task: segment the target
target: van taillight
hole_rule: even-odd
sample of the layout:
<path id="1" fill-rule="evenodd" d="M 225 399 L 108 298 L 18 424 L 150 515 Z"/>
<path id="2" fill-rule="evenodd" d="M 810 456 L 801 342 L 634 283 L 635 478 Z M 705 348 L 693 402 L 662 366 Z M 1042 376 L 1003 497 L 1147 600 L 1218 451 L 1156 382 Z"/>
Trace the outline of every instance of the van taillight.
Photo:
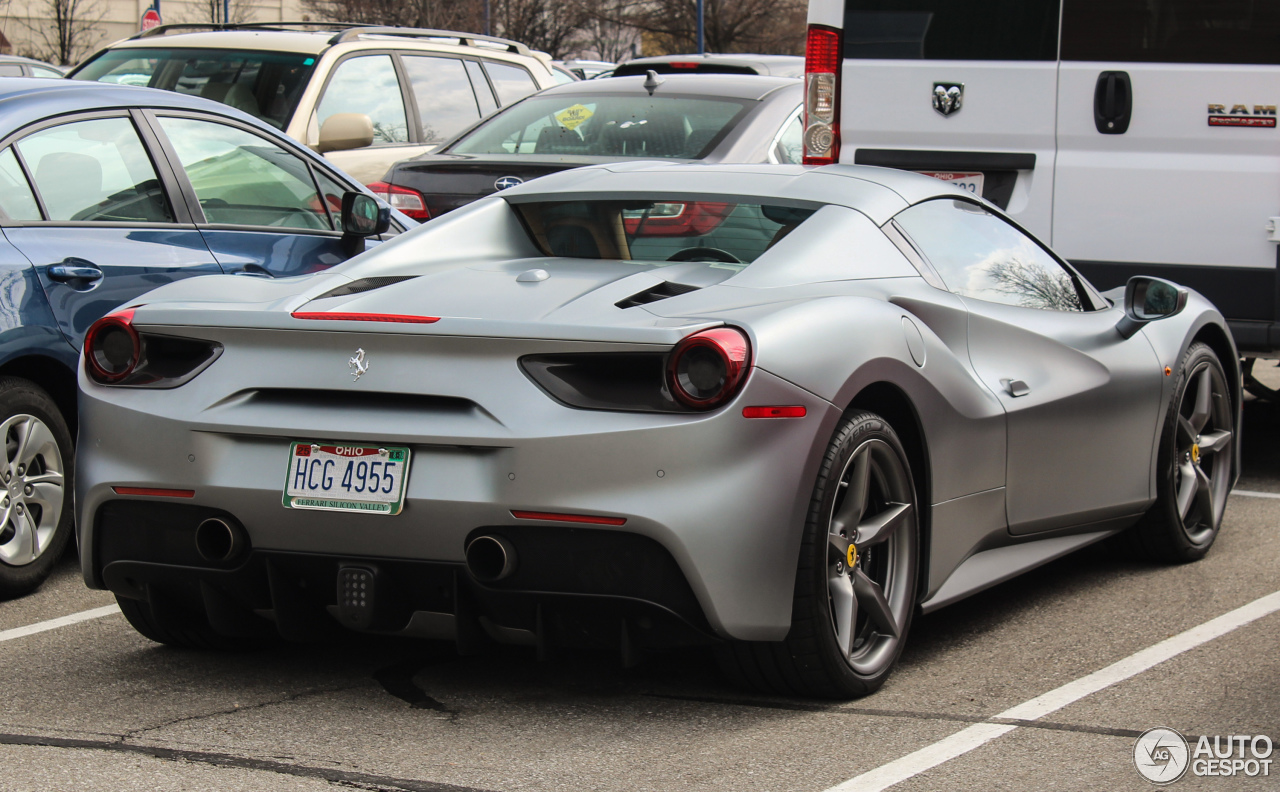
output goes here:
<path id="1" fill-rule="evenodd" d="M 805 70 L 805 102 L 804 163 L 816 165 L 832 164 L 838 161 L 840 144 L 839 125 L 839 78 L 841 62 L 841 30 L 819 25 L 810 25 L 807 36 Z"/>

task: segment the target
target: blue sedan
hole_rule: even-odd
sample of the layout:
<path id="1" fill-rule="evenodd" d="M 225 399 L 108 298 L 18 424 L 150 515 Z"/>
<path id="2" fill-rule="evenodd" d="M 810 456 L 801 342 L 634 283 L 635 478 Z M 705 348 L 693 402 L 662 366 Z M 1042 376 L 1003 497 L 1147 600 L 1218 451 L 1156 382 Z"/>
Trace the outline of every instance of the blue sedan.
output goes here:
<path id="1" fill-rule="evenodd" d="M 33 590 L 47 576 L 71 536 L 77 362 L 84 333 L 95 320 L 146 291 L 181 278 L 222 272 L 277 278 L 328 268 L 415 223 L 374 206 L 369 218 L 371 198 L 350 195 L 364 188 L 316 155 L 258 120 L 221 104 L 170 92 L 102 84 L 14 78 L 0 84 L 0 437 L 0 599 Z M 364 207 L 366 216 L 352 220 L 354 205 Z"/>

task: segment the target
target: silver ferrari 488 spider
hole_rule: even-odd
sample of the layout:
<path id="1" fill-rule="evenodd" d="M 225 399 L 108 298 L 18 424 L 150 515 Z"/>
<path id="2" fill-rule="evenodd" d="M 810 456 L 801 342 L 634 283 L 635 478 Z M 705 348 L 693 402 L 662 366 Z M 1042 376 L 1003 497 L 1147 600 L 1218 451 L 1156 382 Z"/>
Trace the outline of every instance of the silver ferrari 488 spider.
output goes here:
<path id="1" fill-rule="evenodd" d="M 1163 280 L 1140 277 L 1105 295 L 993 207 L 926 176 L 862 167 L 627 165 L 567 171 L 507 190 L 424 225 L 327 272 L 287 279 L 216 275 L 167 284 L 98 322 L 84 341 L 77 488 L 79 544 L 86 582 L 112 591 L 135 629 L 157 642 L 217 649 L 354 630 L 452 640 L 466 653 L 492 643 L 617 648 L 627 662 L 656 647 L 715 643 L 726 671 L 743 682 L 785 693 L 849 698 L 876 690 L 896 663 L 916 612 L 928 613 L 1105 537 L 1156 560 L 1193 561 L 1210 550 L 1239 467 L 1240 371 L 1224 318 L 1203 297 Z M 375 233 L 382 216 L 372 197 L 353 198 L 353 234 Z"/>

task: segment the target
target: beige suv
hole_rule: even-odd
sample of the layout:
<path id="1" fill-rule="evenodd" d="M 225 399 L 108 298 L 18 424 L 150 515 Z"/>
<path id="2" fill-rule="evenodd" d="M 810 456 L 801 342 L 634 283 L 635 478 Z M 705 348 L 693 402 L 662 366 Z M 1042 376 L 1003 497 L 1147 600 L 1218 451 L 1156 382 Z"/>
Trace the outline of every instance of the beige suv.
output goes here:
<path id="1" fill-rule="evenodd" d="M 365 184 L 378 180 L 393 162 L 426 153 L 487 114 L 555 83 L 548 56 L 511 40 L 447 31 L 341 25 L 260 23 L 249 25 L 169 25 L 155 28 L 102 49 L 68 76 L 74 79 L 155 87 L 217 100 L 260 118 L 321 153 Z"/>

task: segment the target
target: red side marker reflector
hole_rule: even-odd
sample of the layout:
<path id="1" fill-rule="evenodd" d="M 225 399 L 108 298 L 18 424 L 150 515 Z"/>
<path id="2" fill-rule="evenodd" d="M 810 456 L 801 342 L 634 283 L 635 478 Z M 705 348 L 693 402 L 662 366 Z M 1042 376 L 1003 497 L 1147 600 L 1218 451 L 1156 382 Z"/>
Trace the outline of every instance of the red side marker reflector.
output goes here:
<path id="1" fill-rule="evenodd" d="M 409 315 L 365 313 L 309 312 L 299 312 L 291 312 L 292 318 L 308 320 L 351 321 L 428 324 L 438 322 L 440 317 Z"/>
<path id="2" fill-rule="evenodd" d="M 550 513 L 540 512 L 511 510 L 512 516 L 518 519 L 552 521 L 620 526 L 626 523 L 626 518 L 573 514 Z"/>
<path id="3" fill-rule="evenodd" d="M 748 418 L 799 418 L 807 416 L 807 409 L 803 406 L 748 406 L 743 409 L 743 417 Z"/>
<path id="4" fill-rule="evenodd" d="M 195 494 L 194 490 L 117 486 L 113 486 L 112 489 L 118 495 L 146 496 L 159 497 L 188 498 L 193 498 Z"/>

